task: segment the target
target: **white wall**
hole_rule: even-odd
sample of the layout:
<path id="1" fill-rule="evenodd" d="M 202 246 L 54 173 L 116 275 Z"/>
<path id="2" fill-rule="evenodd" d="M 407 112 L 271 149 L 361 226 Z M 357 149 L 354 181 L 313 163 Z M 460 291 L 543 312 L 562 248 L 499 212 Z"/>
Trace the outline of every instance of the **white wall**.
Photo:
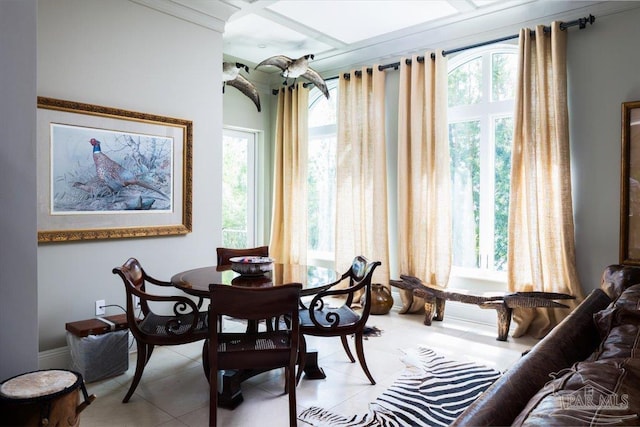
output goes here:
<path id="1" fill-rule="evenodd" d="M 2 0 L 0 5 L 0 111 L 0 198 L 2 205 L 0 216 L 2 243 L 0 247 L 0 336 L 0 381 L 13 376 L 38 368 L 37 258 L 36 233 L 36 158 L 35 129 L 36 65 L 36 29 L 37 13 L 36 0 Z"/>
<path id="2" fill-rule="evenodd" d="M 124 304 L 124 291 L 122 281 L 111 273 L 112 268 L 121 264 L 129 257 L 136 257 L 150 274 L 167 280 L 178 271 L 212 263 L 215 259 L 215 248 L 220 242 L 220 214 L 221 180 L 220 165 L 222 122 L 222 99 L 221 86 L 222 40 L 221 33 L 195 25 L 126 0 L 40 0 L 38 4 L 38 70 L 37 91 L 38 95 L 185 119 L 193 121 L 193 232 L 185 236 L 160 237 L 71 243 L 41 244 L 38 248 L 38 278 L 40 351 L 66 346 L 64 323 L 94 317 L 94 300 L 105 299 L 107 304 Z M 106 314 L 119 314 L 120 309 L 108 308 Z"/>
<path id="3" fill-rule="evenodd" d="M 578 270 L 583 288 L 586 292 L 597 287 L 603 270 L 607 265 L 619 262 L 618 252 L 619 242 L 621 135 L 621 102 L 640 100 L 640 59 L 637 42 L 640 38 L 640 9 L 609 16 L 598 17 L 593 26 L 578 33 L 574 31 L 569 34 L 568 62 L 570 123 L 572 162 L 574 210 Z"/>

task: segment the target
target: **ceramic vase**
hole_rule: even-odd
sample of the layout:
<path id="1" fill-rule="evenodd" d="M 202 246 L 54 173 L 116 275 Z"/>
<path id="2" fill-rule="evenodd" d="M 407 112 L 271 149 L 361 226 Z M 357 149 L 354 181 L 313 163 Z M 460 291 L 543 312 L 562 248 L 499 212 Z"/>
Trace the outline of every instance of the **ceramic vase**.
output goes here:
<path id="1" fill-rule="evenodd" d="M 379 283 L 372 283 L 371 300 L 371 309 L 370 313 L 374 315 L 378 315 L 387 314 L 393 306 L 393 298 L 390 290 L 386 287 Z"/>

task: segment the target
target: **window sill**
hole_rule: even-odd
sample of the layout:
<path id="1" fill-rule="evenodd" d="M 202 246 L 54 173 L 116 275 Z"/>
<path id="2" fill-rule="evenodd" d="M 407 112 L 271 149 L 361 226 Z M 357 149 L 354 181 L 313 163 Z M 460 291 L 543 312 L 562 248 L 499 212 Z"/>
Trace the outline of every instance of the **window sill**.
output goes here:
<path id="1" fill-rule="evenodd" d="M 475 269 L 456 267 L 452 267 L 449 282 L 449 287 L 453 289 L 465 289 L 481 291 L 506 291 L 507 287 L 507 276 L 506 272 L 499 272 L 479 269 Z"/>
<path id="2" fill-rule="evenodd" d="M 459 267 L 452 266 L 451 271 L 451 275 L 460 278 L 470 278 L 480 280 L 486 280 L 494 282 L 498 282 L 507 283 L 507 276 L 506 272 L 501 272 L 483 269 L 478 269 Z"/>
<path id="3" fill-rule="evenodd" d="M 311 251 L 307 251 L 307 264 L 310 265 L 328 268 L 334 268 L 335 263 L 333 258 L 334 254 L 329 252 Z"/>

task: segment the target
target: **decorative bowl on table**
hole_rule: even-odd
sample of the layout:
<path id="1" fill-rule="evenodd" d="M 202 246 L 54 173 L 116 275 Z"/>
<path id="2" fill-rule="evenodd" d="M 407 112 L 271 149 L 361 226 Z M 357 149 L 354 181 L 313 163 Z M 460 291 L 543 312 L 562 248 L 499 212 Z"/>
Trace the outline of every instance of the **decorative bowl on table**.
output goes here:
<path id="1" fill-rule="evenodd" d="M 274 259 L 269 257 L 255 256 L 241 256 L 239 257 L 234 257 L 230 258 L 231 265 L 231 269 L 243 276 L 257 276 L 262 275 L 273 270 L 273 265 Z"/>

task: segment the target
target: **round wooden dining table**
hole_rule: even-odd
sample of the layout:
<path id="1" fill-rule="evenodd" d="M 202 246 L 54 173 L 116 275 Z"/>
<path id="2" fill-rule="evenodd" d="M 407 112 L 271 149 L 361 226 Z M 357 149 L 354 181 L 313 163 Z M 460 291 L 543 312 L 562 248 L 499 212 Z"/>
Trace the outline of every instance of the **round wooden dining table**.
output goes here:
<path id="1" fill-rule="evenodd" d="M 171 284 L 189 294 L 201 297 L 209 297 L 209 284 L 215 284 L 248 287 L 265 287 L 276 286 L 288 283 L 302 283 L 301 296 L 313 295 L 329 287 L 339 279 L 340 275 L 334 270 L 322 267 L 296 264 L 290 264 L 274 263 L 272 271 L 257 276 L 244 276 L 233 271 L 230 265 L 218 266 L 207 266 L 181 272 L 174 275 L 171 279 Z"/>
<path id="2" fill-rule="evenodd" d="M 331 269 L 321 267 L 295 264 L 274 263 L 273 270 L 263 274 L 254 276 L 242 276 L 232 270 L 230 265 L 218 266 L 206 266 L 177 273 L 170 278 L 173 286 L 189 294 L 202 298 L 208 298 L 210 284 L 250 287 L 267 287 L 276 286 L 288 283 L 302 283 L 301 296 L 313 295 L 332 286 L 341 278 L 340 274 Z M 218 406 L 230 409 L 237 407 L 243 400 L 241 389 L 242 382 L 262 372 L 261 370 L 232 370 L 223 372 L 221 381 L 222 389 L 218 397 Z M 323 379 L 327 376 L 318 364 L 318 355 L 316 350 L 307 348 L 305 366 L 304 370 L 306 379 Z M 206 353 L 207 346 L 205 343 L 203 354 L 203 367 L 207 376 L 209 371 L 208 357 Z"/>

